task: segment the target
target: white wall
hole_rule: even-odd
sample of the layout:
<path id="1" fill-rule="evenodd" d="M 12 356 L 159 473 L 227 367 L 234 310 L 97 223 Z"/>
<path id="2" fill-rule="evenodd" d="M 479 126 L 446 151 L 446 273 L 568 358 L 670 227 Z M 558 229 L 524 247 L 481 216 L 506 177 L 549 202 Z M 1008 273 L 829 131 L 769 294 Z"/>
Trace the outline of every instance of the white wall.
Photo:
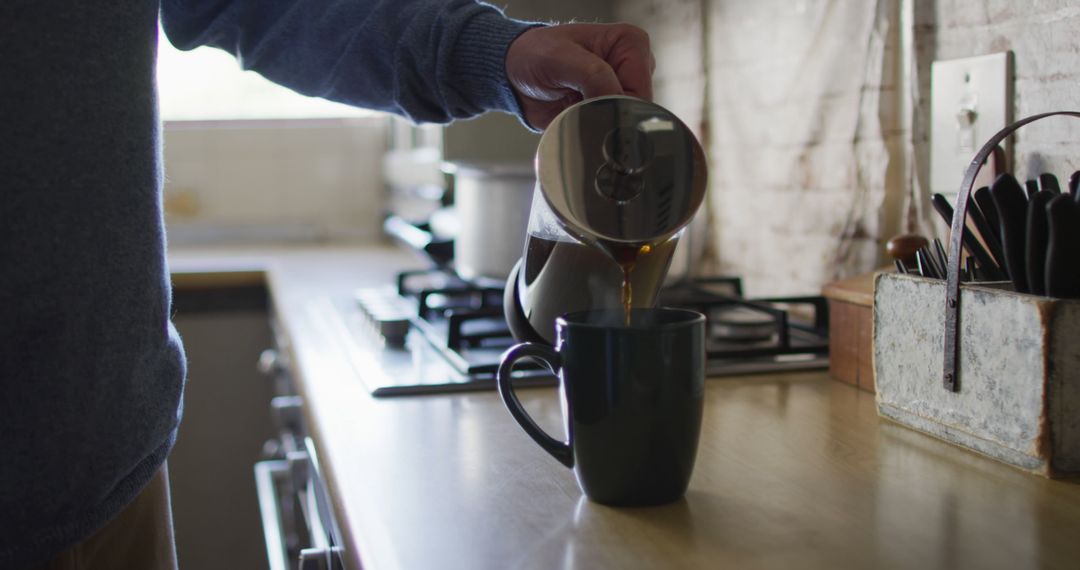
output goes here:
<path id="1" fill-rule="evenodd" d="M 238 242 L 275 240 L 379 240 L 384 195 L 380 162 L 385 149 L 385 116 L 337 120 L 167 123 L 164 132 L 165 196 L 170 243 L 217 241 Z"/>

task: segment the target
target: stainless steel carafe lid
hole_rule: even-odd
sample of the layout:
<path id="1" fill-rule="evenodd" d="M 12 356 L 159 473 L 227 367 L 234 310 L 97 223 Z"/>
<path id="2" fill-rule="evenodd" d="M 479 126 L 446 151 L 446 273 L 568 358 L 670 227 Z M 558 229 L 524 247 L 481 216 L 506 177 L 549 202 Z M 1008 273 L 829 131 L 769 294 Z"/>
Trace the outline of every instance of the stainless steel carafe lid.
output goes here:
<path id="1" fill-rule="evenodd" d="M 706 187 L 706 161 L 700 145 L 690 130 L 675 115 L 658 105 L 628 96 L 610 96 L 587 100 L 570 107 L 557 116 L 541 137 L 536 158 L 537 177 L 548 204 L 570 233 L 583 240 L 634 243 L 654 242 L 674 234 L 688 224 L 703 200 Z"/>

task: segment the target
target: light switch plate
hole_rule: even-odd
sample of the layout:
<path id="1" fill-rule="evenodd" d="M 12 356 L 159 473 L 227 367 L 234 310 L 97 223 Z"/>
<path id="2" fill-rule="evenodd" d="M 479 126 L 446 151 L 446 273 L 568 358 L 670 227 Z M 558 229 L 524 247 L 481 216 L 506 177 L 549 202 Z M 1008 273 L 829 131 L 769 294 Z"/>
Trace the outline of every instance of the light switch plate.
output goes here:
<path id="1" fill-rule="evenodd" d="M 931 192 L 939 192 L 951 198 L 957 193 L 965 171 L 980 147 L 994 134 L 1012 121 L 1012 59 L 1010 51 L 983 56 L 933 62 L 931 76 Z M 1006 158 L 1011 155 L 1008 138 L 1003 145 Z"/>

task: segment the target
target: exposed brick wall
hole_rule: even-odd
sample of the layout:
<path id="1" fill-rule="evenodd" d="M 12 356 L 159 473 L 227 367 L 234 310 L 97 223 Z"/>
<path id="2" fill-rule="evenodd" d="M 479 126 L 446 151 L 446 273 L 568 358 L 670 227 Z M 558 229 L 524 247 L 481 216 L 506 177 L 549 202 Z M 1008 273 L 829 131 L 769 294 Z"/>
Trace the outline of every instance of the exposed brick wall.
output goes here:
<path id="1" fill-rule="evenodd" d="M 909 170 L 928 188 L 929 65 L 932 60 L 978 55 L 1011 49 L 1016 53 L 1015 117 L 1053 109 L 1080 109 L 1080 7 L 1074 0 L 990 1 L 962 0 L 881 0 L 877 3 L 833 0 L 616 0 L 616 18 L 638 24 L 650 32 L 657 57 L 656 98 L 691 125 L 700 125 L 703 114 L 707 116 L 711 166 L 709 260 L 725 272 L 743 274 L 753 295 L 813 291 L 836 277 L 867 270 L 882 262 L 882 244 L 902 229 L 928 228 L 906 219 L 912 185 L 904 181 Z M 1029 166 L 1066 176 L 1080 166 L 1080 121 L 1066 119 L 1025 128 L 1015 143 L 1017 172 L 1025 177 Z M 907 6 L 913 11 L 913 81 L 917 100 L 910 123 L 902 116 L 900 14 Z M 881 57 L 868 59 L 865 54 L 876 45 Z M 911 164 L 904 150 L 912 142 Z"/>
<path id="2" fill-rule="evenodd" d="M 983 0 L 914 0 L 916 10 L 916 35 L 919 70 L 919 88 L 923 96 L 917 117 L 916 130 L 920 154 L 920 175 L 927 181 L 928 175 L 929 70 L 932 60 L 958 58 L 1012 50 L 1014 57 L 1014 119 L 1053 110 L 1080 110 L 1080 4 L 1074 0 Z M 1048 171 L 1066 177 L 1080 167 L 1080 120 L 1063 118 L 1046 120 L 1024 127 L 1014 139 L 1013 171 L 1022 178 Z"/>

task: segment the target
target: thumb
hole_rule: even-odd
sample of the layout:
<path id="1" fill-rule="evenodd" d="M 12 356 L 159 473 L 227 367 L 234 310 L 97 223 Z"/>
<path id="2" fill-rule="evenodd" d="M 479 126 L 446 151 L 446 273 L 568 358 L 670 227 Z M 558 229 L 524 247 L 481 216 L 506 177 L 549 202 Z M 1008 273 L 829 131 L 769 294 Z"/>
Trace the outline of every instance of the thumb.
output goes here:
<path id="1" fill-rule="evenodd" d="M 585 99 L 607 95 L 622 95 L 623 91 L 619 80 L 615 72 L 609 64 L 595 54 L 576 44 L 571 44 L 565 48 L 565 52 L 552 60 L 552 67 L 547 75 L 561 86 L 581 93 Z"/>

